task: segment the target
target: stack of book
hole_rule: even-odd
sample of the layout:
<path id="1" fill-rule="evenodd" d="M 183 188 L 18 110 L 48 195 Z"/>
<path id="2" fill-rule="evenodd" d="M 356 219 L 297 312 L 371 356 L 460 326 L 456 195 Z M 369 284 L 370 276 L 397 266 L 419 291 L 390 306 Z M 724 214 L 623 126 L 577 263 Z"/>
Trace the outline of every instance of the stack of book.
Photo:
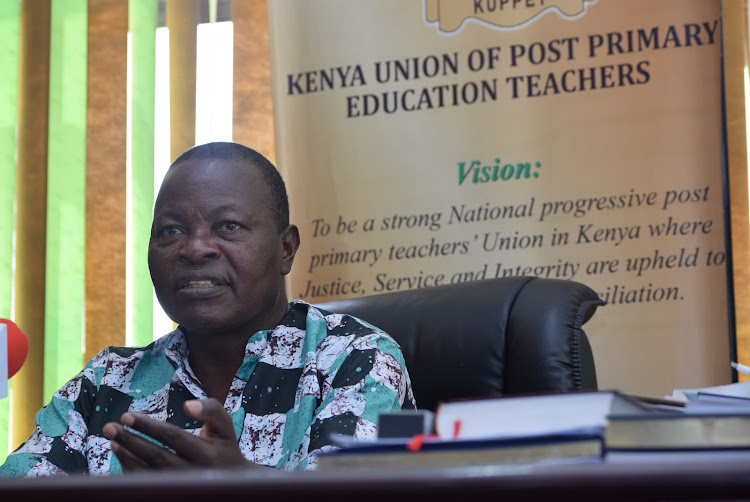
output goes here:
<path id="1" fill-rule="evenodd" d="M 357 441 L 347 437 L 336 437 L 340 450 L 318 456 L 318 468 L 322 470 L 382 467 L 413 466 L 418 467 L 598 462 L 617 461 L 657 453 L 734 451 L 750 453 L 750 382 L 726 386 L 676 391 L 669 398 L 659 399 L 631 395 L 616 391 L 581 392 L 464 400 L 441 403 L 434 415 L 434 427 L 413 436 L 413 428 L 402 437 L 382 437 L 375 441 Z M 427 424 L 424 414 L 416 418 L 404 411 L 403 424 Z M 388 430 L 397 430 L 398 417 L 389 416 Z"/>
<path id="2" fill-rule="evenodd" d="M 709 462 L 713 459 L 732 459 L 745 462 L 750 461 L 750 381 L 726 385 L 694 389 L 675 389 L 667 399 L 681 404 L 681 411 L 651 415 L 614 415 L 609 417 L 605 433 L 606 457 L 609 462 L 654 460 L 686 462 L 691 461 Z"/>

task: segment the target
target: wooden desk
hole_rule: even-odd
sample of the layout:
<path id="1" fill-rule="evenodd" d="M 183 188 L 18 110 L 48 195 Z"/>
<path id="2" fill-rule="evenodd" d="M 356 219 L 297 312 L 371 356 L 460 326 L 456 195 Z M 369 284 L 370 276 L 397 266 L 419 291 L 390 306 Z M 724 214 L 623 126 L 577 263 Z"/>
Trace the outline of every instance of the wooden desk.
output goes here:
<path id="1" fill-rule="evenodd" d="M 506 466 L 425 470 L 413 469 L 337 472 L 308 472 L 286 473 L 273 470 L 249 471 L 198 471 L 186 473 L 148 473 L 96 478 L 80 477 L 45 479 L 0 479 L 0 501 L 24 502 L 28 500 L 132 502 L 151 499 L 158 502 L 198 500 L 207 502 L 258 500 L 271 501 L 316 501 L 389 502 L 416 496 L 420 500 L 555 500 L 559 499 L 608 501 L 629 500 L 710 500 L 750 499 L 750 462 L 728 458 L 676 462 L 670 461 L 602 463 L 548 466 Z"/>

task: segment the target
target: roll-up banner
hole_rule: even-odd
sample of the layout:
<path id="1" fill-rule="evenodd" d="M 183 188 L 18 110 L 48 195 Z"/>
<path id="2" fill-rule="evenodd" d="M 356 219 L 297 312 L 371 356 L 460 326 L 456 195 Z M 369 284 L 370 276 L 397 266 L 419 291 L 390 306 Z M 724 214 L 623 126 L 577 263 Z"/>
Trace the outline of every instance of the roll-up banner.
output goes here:
<path id="1" fill-rule="evenodd" d="M 719 0 L 276 0 L 268 2 L 277 149 L 277 162 L 287 181 L 293 221 L 301 228 L 302 243 L 290 281 L 289 295 L 312 303 L 480 279 L 522 275 L 575 280 L 593 287 L 607 303 L 586 326 L 596 359 L 599 387 L 660 396 L 674 388 L 729 383 L 731 376 L 721 152 L 721 29 Z"/>

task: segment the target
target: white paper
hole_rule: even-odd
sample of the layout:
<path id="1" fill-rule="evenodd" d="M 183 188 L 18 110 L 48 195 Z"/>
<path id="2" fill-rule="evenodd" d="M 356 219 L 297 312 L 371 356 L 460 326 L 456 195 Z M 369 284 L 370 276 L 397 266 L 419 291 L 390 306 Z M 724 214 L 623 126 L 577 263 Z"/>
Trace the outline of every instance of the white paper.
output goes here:
<path id="1" fill-rule="evenodd" d="M 691 389 L 674 389 L 670 398 L 683 401 L 692 401 L 697 399 L 699 393 L 718 394 L 726 396 L 732 396 L 746 398 L 750 398 L 750 381 L 745 381 L 731 384 Z"/>

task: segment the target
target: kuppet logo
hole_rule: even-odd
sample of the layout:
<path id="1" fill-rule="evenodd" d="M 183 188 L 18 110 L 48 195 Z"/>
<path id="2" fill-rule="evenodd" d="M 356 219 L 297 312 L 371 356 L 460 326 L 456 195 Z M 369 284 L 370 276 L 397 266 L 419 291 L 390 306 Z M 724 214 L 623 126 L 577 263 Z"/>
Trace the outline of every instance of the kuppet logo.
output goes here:
<path id="1" fill-rule="evenodd" d="M 427 22 L 436 23 L 439 31 L 446 32 L 454 32 L 460 29 L 466 20 L 476 20 L 498 28 L 512 28 L 525 24 L 538 17 L 545 12 L 554 10 L 564 17 L 574 17 L 584 13 L 587 4 L 595 2 L 597 0 L 425 0 L 425 13 Z"/>

